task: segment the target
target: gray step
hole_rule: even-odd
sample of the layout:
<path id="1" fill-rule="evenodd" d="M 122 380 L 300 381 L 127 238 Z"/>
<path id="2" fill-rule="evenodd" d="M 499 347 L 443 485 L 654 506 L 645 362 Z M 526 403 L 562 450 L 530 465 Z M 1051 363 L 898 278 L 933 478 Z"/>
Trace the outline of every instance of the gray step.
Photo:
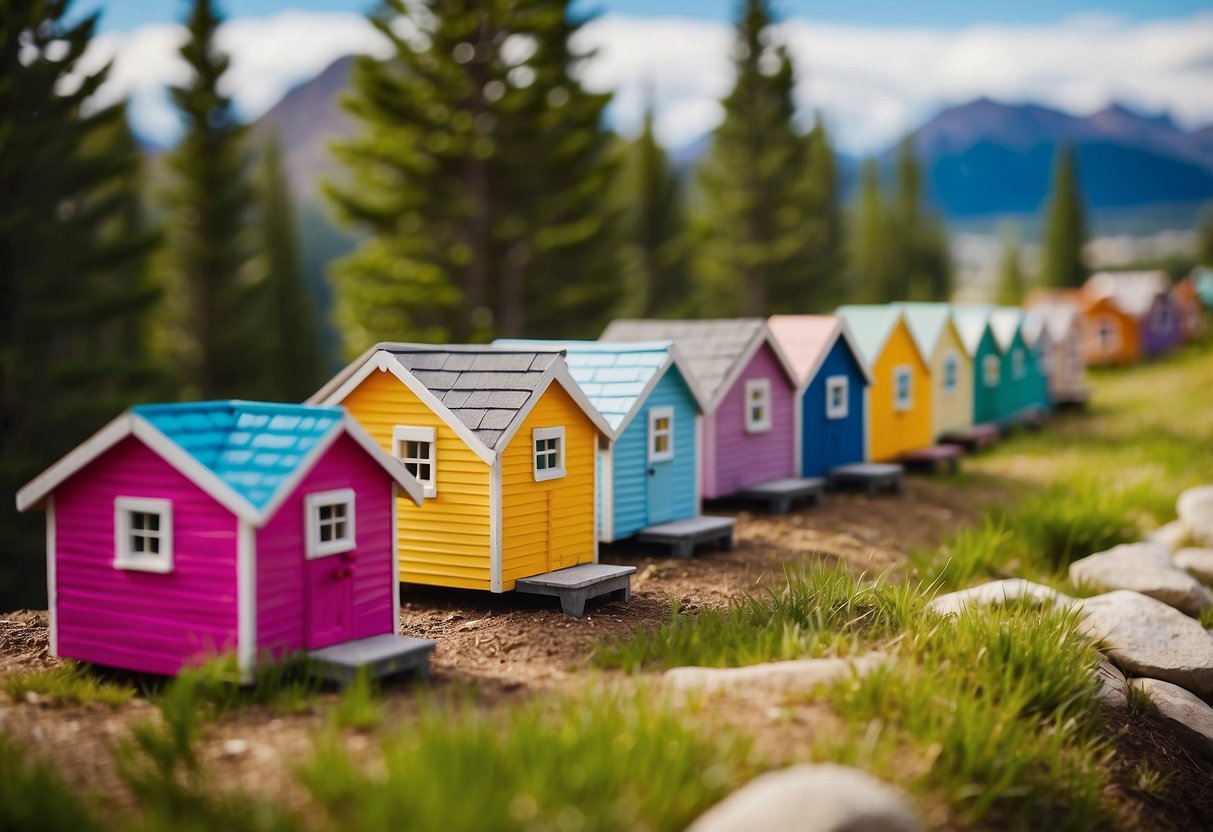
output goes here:
<path id="1" fill-rule="evenodd" d="M 727 551 L 732 549 L 735 519 L 730 517 L 700 516 L 654 525 L 641 530 L 637 535 L 637 539 L 641 542 L 669 545 L 675 557 L 691 557 L 697 544 L 711 542 L 718 542 L 721 548 Z"/>
<path id="2" fill-rule="evenodd" d="M 351 682 L 364 666 L 373 679 L 405 672 L 415 672 L 422 677 L 428 676 L 429 656 L 437 648 L 434 640 L 417 638 L 389 633 L 346 642 L 315 650 L 308 651 L 309 671 L 313 676 L 343 685 Z"/>
<path id="3" fill-rule="evenodd" d="M 766 503 L 771 511 L 778 513 L 786 513 L 790 510 L 792 502 L 799 499 L 808 499 L 815 505 L 820 505 L 826 482 L 821 478 L 807 478 L 789 477 L 774 480 L 748 487 L 738 492 L 736 496 L 743 499 Z"/>
<path id="4" fill-rule="evenodd" d="M 830 470 L 828 476 L 829 487 L 835 489 L 847 486 L 857 486 L 865 489 L 869 495 L 875 495 L 880 489 L 888 489 L 896 493 L 900 493 L 902 477 L 904 470 L 901 465 L 890 463 L 873 463 L 865 462 L 839 466 Z"/>
<path id="5" fill-rule="evenodd" d="M 608 564 L 582 564 L 517 580 L 515 584 L 515 591 L 521 593 L 558 597 L 565 614 L 580 618 L 584 613 L 584 607 L 587 600 L 604 595 L 610 595 L 612 599 L 626 602 L 630 600 L 630 578 L 636 571 L 636 567 Z"/>

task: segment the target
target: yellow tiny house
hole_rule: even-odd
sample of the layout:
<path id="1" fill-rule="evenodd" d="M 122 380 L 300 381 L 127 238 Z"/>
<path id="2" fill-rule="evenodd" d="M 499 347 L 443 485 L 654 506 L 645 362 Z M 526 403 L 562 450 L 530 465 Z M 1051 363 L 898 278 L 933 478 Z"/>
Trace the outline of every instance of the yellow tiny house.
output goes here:
<path id="1" fill-rule="evenodd" d="M 375 346 L 340 372 L 308 401 L 341 404 L 424 485 L 426 495 L 421 508 L 401 499 L 397 513 L 398 565 L 401 582 L 505 592 L 514 589 L 518 580 L 597 561 L 595 510 L 597 449 L 610 430 L 570 377 L 561 351 L 509 350 L 487 347 L 432 346 L 388 343 Z"/>

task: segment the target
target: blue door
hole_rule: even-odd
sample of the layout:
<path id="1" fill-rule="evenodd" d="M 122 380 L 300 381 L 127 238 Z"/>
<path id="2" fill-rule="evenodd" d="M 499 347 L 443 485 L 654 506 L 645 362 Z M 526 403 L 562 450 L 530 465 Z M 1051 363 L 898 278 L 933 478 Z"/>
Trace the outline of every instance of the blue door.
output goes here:
<path id="1" fill-rule="evenodd" d="M 674 519 L 673 466 L 675 451 L 675 428 L 674 409 L 670 407 L 653 407 L 648 410 L 648 448 L 647 459 L 648 523 L 653 524 L 663 523 Z"/>

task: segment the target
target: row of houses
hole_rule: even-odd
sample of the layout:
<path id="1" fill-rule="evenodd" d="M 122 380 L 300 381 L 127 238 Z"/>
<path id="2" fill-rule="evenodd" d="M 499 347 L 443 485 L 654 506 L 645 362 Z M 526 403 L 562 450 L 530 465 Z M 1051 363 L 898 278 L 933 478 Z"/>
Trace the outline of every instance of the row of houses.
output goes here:
<path id="1" fill-rule="evenodd" d="M 734 518 L 701 512 L 704 500 L 759 499 L 784 510 L 794 497 L 819 499 L 826 481 L 900 485 L 901 464 L 945 462 L 1013 425 L 1040 423 L 1054 405 L 1086 400 L 1085 358 L 1103 342 L 1109 299 L 1082 305 L 1069 296 L 1035 297 L 1030 309 L 910 303 L 841 307 L 835 315 L 692 321 L 619 320 L 594 341 L 502 341 L 489 345 L 378 344 L 350 363 L 304 404 L 215 402 L 143 405 L 124 413 L 17 493 L 19 510 L 45 509 L 51 652 L 58 655 L 144 672 L 170 674 L 198 656 L 231 650 L 245 679 L 265 660 L 306 652 L 317 669 L 340 680 L 366 664 L 381 671 L 424 668 L 434 643 L 399 634 L 399 584 L 557 596 L 567 613 L 580 616 L 588 599 L 605 594 L 626 601 L 634 567 L 599 562 L 600 543 L 634 538 L 668 544 L 681 555 L 708 541 L 731 547 Z"/>

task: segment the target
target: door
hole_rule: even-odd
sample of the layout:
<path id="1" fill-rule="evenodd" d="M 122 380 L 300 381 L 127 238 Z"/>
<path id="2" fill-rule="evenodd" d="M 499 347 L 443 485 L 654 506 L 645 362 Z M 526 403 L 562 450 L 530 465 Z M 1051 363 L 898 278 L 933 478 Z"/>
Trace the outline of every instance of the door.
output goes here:
<path id="1" fill-rule="evenodd" d="M 352 636 L 353 578 L 356 567 L 356 553 L 350 552 L 318 558 L 306 561 L 307 579 L 307 649 L 315 649 L 350 640 Z"/>
<path id="2" fill-rule="evenodd" d="M 674 481 L 673 470 L 675 454 L 675 416 L 673 407 L 654 407 L 649 410 L 647 489 L 648 524 L 652 525 L 674 520 Z"/>

